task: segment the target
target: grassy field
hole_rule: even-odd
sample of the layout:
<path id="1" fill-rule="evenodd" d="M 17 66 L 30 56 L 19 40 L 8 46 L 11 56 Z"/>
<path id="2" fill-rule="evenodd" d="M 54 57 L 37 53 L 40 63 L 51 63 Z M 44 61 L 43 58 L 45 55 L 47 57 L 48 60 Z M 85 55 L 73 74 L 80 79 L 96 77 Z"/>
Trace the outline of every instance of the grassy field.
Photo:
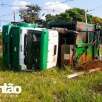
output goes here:
<path id="1" fill-rule="evenodd" d="M 93 74 L 79 77 L 74 79 L 67 79 L 67 75 L 72 71 L 68 68 L 65 70 L 61 70 L 57 68 L 55 68 L 42 72 L 16 72 L 4 70 L 2 70 L 2 68 L 4 69 L 2 63 L 2 58 L 0 61 L 0 70 L 1 68 L 0 75 L 0 85 L 2 85 L 5 83 L 12 83 L 16 85 L 20 85 L 22 88 L 22 93 L 18 95 L 14 95 L 4 94 L 0 93 L 0 102 L 102 102 L 102 86 L 100 90 L 97 88 L 95 87 L 98 85 L 102 85 L 102 77 L 102 72 L 93 73 Z"/>
<path id="2" fill-rule="evenodd" d="M 67 76 L 68 75 L 72 72 L 71 71 L 69 67 L 64 70 L 63 70 L 56 68 L 51 69 L 43 72 L 15 72 L 7 70 L 5 70 L 5 68 L 2 63 L 2 58 L 0 58 L 0 85 L 2 85 L 5 83 L 12 83 L 15 85 L 20 85 L 22 88 L 22 93 L 18 95 L 16 95 L 2 94 L 0 90 L 0 102 L 102 102 L 102 72 L 99 72 L 88 75 L 81 76 L 74 79 L 68 79 Z"/>

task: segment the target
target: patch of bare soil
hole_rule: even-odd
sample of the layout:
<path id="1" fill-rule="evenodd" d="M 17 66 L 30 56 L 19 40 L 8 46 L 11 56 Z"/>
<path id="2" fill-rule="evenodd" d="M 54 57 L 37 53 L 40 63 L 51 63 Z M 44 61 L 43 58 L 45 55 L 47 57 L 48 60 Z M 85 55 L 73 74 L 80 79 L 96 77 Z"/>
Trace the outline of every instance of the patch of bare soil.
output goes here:
<path id="1" fill-rule="evenodd" d="M 79 66 L 78 68 L 77 66 L 77 70 L 86 70 L 98 68 L 102 68 L 102 61 L 94 60 L 96 61 L 92 61 Z"/>

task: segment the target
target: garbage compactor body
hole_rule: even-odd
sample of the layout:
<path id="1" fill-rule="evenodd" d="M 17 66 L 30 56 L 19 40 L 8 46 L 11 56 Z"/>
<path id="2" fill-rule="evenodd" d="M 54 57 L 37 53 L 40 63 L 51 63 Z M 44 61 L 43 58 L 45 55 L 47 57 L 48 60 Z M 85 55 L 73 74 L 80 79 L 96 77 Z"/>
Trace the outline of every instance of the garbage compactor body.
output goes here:
<path id="1" fill-rule="evenodd" d="M 85 62 L 92 61 L 93 57 L 93 51 L 94 37 L 95 32 L 93 31 L 95 30 L 94 25 L 82 23 L 80 22 L 78 22 L 77 27 L 78 35 L 77 33 L 76 42 L 76 56 L 75 54 L 77 62 L 80 64 L 87 63 Z"/>
<path id="2" fill-rule="evenodd" d="M 99 60 L 102 61 L 102 30 L 100 30 L 100 36 L 99 40 L 100 38 L 99 49 Z"/>
<path id="3" fill-rule="evenodd" d="M 43 28 L 35 28 L 25 27 L 13 26 L 10 31 L 11 36 L 10 51 L 10 63 L 9 63 L 12 70 L 37 70 L 35 69 L 44 70 L 56 66 L 57 61 L 58 47 L 58 32 L 54 30 L 50 30 Z"/>
<path id="4" fill-rule="evenodd" d="M 71 65 L 69 64 L 73 65 L 73 67 L 76 65 L 78 65 L 86 63 L 98 58 L 98 56 L 101 60 L 102 52 L 102 47 L 100 41 L 102 41 L 102 32 L 100 32 L 100 29 L 95 26 L 97 25 L 91 24 L 87 24 L 83 22 L 78 22 L 74 21 L 70 22 L 63 22 L 59 21 L 61 22 L 53 22 L 49 23 L 49 28 L 56 29 L 59 33 L 59 45 L 58 62 L 59 62 L 58 65 L 62 67 L 65 65 Z"/>
<path id="5" fill-rule="evenodd" d="M 94 24 L 87 24 L 80 22 L 78 22 L 77 25 L 77 29 L 78 33 L 76 39 L 76 52 L 75 54 L 77 63 L 81 64 L 86 63 L 93 60 L 97 58 L 98 60 L 99 53 L 99 49 L 100 37 L 100 33 L 96 28 Z"/>

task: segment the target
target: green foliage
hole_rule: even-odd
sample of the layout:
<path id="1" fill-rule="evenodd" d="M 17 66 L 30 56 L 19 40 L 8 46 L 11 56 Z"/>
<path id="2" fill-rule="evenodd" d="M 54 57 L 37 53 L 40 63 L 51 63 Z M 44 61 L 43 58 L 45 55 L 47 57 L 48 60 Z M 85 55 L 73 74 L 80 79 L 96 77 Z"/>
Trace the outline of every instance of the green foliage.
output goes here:
<path id="1" fill-rule="evenodd" d="M 39 19 L 39 13 L 41 9 L 40 8 L 38 5 L 27 5 L 27 7 L 26 5 L 27 9 L 21 9 L 19 12 L 19 14 L 21 18 L 22 19 L 26 22 L 31 23 L 36 22 L 34 21 Z"/>
<path id="2" fill-rule="evenodd" d="M 67 10 L 65 12 L 58 15 L 53 16 L 48 14 L 46 17 L 46 21 L 49 22 L 50 21 L 63 20 L 68 21 L 66 22 L 73 20 L 73 18 L 76 18 L 78 20 L 76 21 L 85 22 L 85 10 L 84 9 L 74 8 L 73 9 Z M 101 23 L 102 25 L 102 19 L 98 17 L 95 17 L 89 14 L 87 14 L 87 19 L 88 23 Z"/>
<path id="3" fill-rule="evenodd" d="M 85 11 L 82 9 L 76 8 L 72 8 L 74 9 L 67 10 L 65 13 L 69 14 L 69 16 L 72 20 L 73 19 L 73 17 L 77 17 L 75 18 L 79 21 L 84 21 L 82 22 L 86 21 L 84 19 Z"/>
<path id="4" fill-rule="evenodd" d="M 70 21 L 75 17 L 76 17 L 78 21 L 85 21 L 84 18 L 83 14 L 84 16 L 85 14 L 84 15 L 85 11 L 82 9 L 76 8 L 72 8 L 74 9 L 66 10 L 65 12 L 55 16 L 47 15 L 46 18 L 47 22 L 53 20 L 61 20 L 61 19 L 66 21 Z"/>
<path id="5" fill-rule="evenodd" d="M 97 17 L 93 17 L 93 23 L 95 23 L 98 24 L 96 23 L 102 24 L 102 18 Z"/>

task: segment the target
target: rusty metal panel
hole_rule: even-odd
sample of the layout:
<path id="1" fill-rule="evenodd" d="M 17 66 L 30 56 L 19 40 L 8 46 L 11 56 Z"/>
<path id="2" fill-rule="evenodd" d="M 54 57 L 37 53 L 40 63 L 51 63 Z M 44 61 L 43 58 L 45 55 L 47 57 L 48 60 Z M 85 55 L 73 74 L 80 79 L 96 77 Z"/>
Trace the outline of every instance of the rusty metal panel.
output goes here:
<path id="1" fill-rule="evenodd" d="M 77 22 L 77 31 L 94 31 L 95 27 L 96 26 L 92 24 L 88 24 L 81 22 Z"/>
<path id="2" fill-rule="evenodd" d="M 68 65 L 72 64 L 72 60 L 73 52 L 73 47 L 75 46 L 71 45 L 68 45 L 64 44 L 62 45 L 61 46 L 61 65 L 63 66 L 64 65 Z"/>

